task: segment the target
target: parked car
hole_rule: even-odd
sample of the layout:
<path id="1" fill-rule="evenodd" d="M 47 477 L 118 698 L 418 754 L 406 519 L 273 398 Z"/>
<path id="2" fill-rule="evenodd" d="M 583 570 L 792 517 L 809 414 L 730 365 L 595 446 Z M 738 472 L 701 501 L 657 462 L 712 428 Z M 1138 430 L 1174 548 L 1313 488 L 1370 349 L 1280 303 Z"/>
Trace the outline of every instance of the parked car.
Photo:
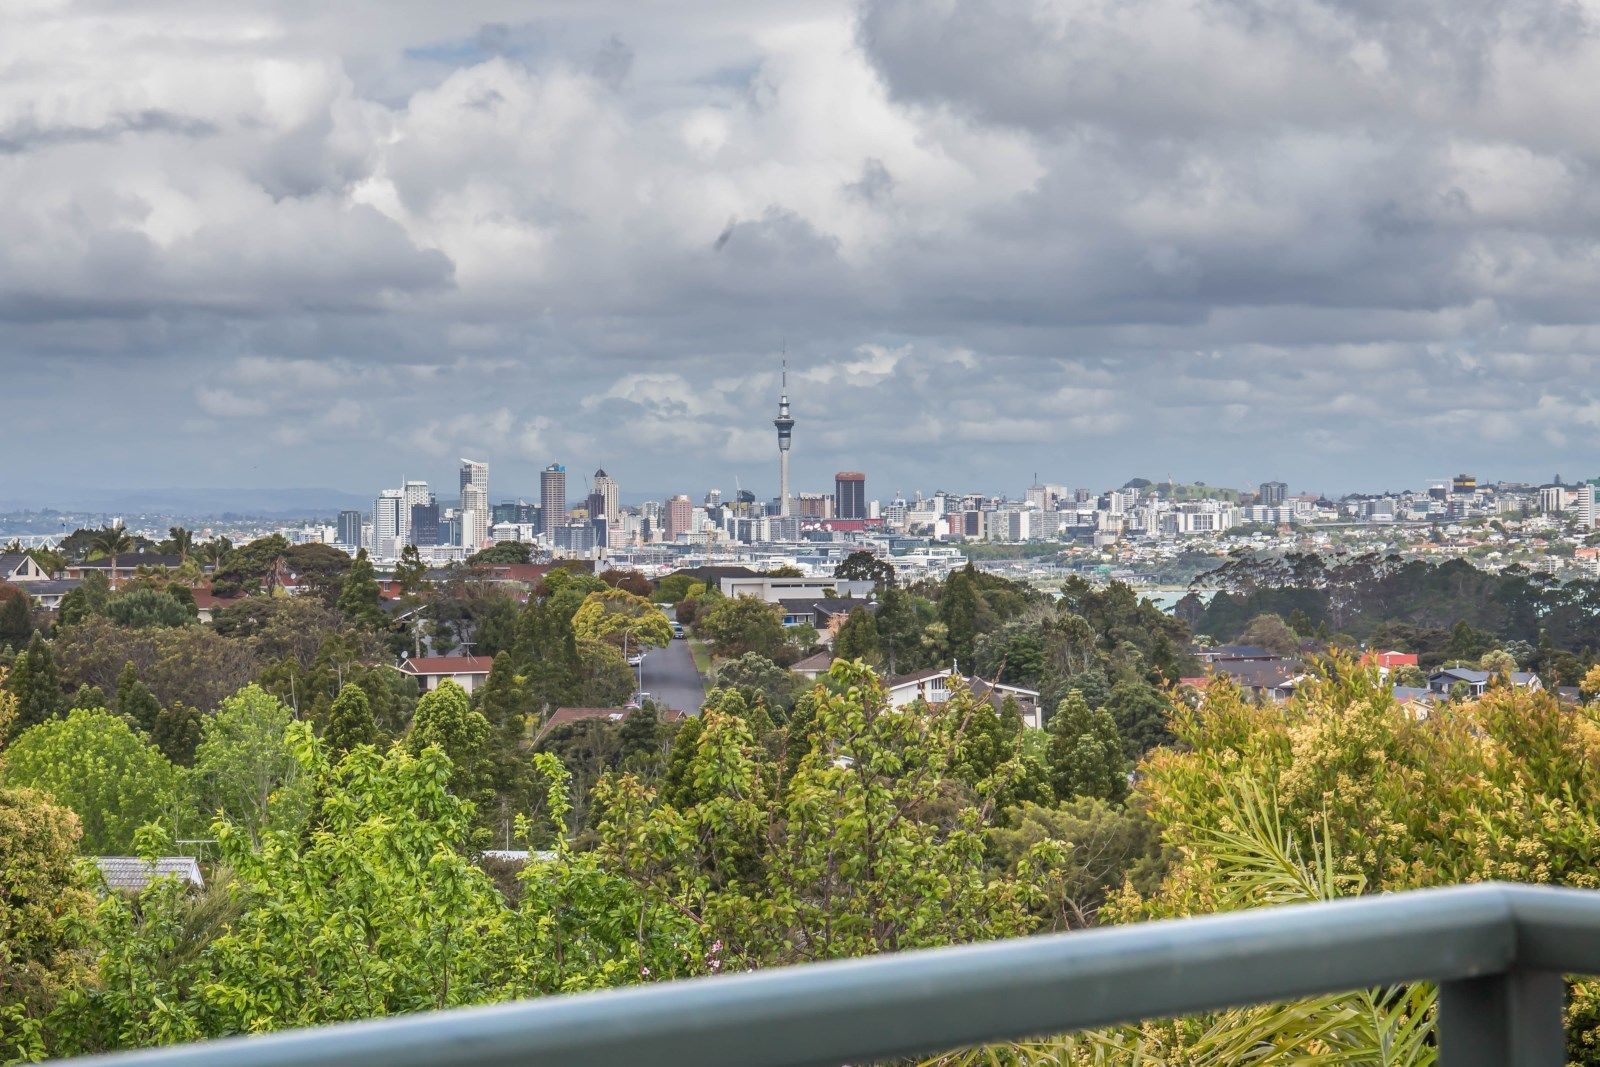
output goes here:
<path id="1" fill-rule="evenodd" d="M 675 639 L 682 639 L 686 637 L 686 632 L 684 626 L 680 623 L 672 623 L 672 634 Z"/>

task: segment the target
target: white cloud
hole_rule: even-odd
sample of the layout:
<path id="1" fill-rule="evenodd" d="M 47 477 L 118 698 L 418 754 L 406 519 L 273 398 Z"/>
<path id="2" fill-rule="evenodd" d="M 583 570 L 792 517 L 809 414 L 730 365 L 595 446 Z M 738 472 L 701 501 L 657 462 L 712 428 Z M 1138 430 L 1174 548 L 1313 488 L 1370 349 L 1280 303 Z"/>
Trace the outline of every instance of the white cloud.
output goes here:
<path id="1" fill-rule="evenodd" d="M 1597 400 L 1600 140 L 1585 87 L 1600 73 L 1600 30 L 1584 7 L 1432 0 L 1405 7 L 1165 0 L 713 2 L 685 8 L 558 2 L 532 23 L 523 5 L 239 4 L 208 8 L 158 0 L 135 6 L 69 2 L 16 8 L 0 44 L 0 368 L 35 410 L 59 408 L 69 389 L 114 413 L 61 453 L 62 479 L 104 480 L 102 432 L 135 442 L 133 473 L 191 456 L 202 440 L 219 476 L 234 454 L 256 463 L 263 422 L 278 440 L 272 481 L 323 480 L 331 454 L 358 489 L 472 449 L 526 490 L 544 462 L 601 463 L 633 485 L 675 490 L 683 479 L 772 478 L 771 420 L 780 347 L 791 352 L 797 473 L 823 481 L 836 466 L 886 467 L 927 483 L 999 485 L 1058 463 L 1060 480 L 1112 480 L 1183 461 L 1208 481 L 1259 480 L 1261 464 L 1293 463 L 1336 486 L 1462 466 L 1579 469 Z M 0 430 L 0 448 L 38 426 L 18 418 Z"/>

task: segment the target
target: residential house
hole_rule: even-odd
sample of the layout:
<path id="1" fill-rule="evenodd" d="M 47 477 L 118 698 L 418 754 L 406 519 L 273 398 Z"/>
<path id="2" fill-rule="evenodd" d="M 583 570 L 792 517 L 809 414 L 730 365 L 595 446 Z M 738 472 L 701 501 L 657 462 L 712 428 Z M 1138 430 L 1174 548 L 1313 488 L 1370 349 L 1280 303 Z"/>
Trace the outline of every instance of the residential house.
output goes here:
<path id="1" fill-rule="evenodd" d="M 19 585 L 49 580 L 51 576 L 27 553 L 0 553 L 0 581 Z"/>
<path id="2" fill-rule="evenodd" d="M 731 576 L 721 578 L 719 584 L 722 594 L 727 597 L 750 596 L 771 603 L 780 603 L 785 600 L 818 599 L 854 597 L 864 600 L 876 589 L 874 582 L 862 580 L 847 580 L 835 578 L 775 577 L 768 575 L 757 575 L 749 577 Z"/>
<path id="3" fill-rule="evenodd" d="M 1262 656 L 1247 658 L 1214 658 L 1207 664 L 1208 670 L 1204 676 L 1182 678 L 1179 683 L 1203 690 L 1217 676 L 1225 676 L 1243 691 L 1257 698 L 1279 701 L 1287 699 L 1304 675 L 1303 665 L 1297 660 L 1272 654 L 1263 649 L 1251 649 L 1261 652 Z"/>
<path id="4" fill-rule="evenodd" d="M 1449 697 L 1458 685 L 1465 687 L 1464 691 L 1468 697 L 1481 696 L 1487 689 L 1493 677 L 1492 672 L 1458 667 L 1441 669 L 1428 677 L 1428 688 L 1438 694 Z M 1534 691 L 1542 689 L 1542 684 L 1537 675 L 1531 672 L 1515 671 L 1510 673 L 1509 680 L 1512 687 Z"/>
<path id="5" fill-rule="evenodd" d="M 822 675 L 827 673 L 831 666 L 833 659 L 832 650 L 824 649 L 795 663 L 790 669 L 794 673 L 813 681 Z"/>
<path id="6" fill-rule="evenodd" d="M 120 893 L 139 894 L 157 878 L 172 875 L 195 889 L 204 888 L 204 881 L 197 862 L 192 856 L 163 856 L 150 861 L 139 857 L 125 856 L 100 856 L 93 859 L 107 890 Z"/>
<path id="7" fill-rule="evenodd" d="M 470 694 L 485 682 L 493 666 L 493 658 L 486 656 L 442 656 L 438 657 L 415 657 L 406 659 L 398 669 L 417 680 L 421 691 L 425 693 L 437 689 L 444 680 L 454 681 Z"/>
<path id="8" fill-rule="evenodd" d="M 31 580 L 25 583 L 21 583 L 18 587 L 26 591 L 36 606 L 46 610 L 58 610 L 64 596 L 83 584 L 79 579 L 48 579 L 46 580 Z"/>
<path id="9" fill-rule="evenodd" d="M 920 700 L 928 704 L 939 704 L 948 700 L 951 690 L 962 685 L 975 695 L 999 707 L 1007 697 L 1013 698 L 1018 706 L 1025 724 L 1031 728 L 1043 728 L 1044 720 L 1039 691 L 969 678 L 952 669 L 934 668 L 886 679 L 884 684 L 891 706 L 902 709 Z"/>
<path id="10" fill-rule="evenodd" d="M 113 587 L 135 576 L 140 568 L 153 569 L 175 569 L 182 565 L 182 559 L 174 554 L 129 552 L 117 555 L 114 573 L 110 557 L 70 564 L 64 569 L 67 578 L 81 579 L 92 573 L 105 575 Z"/>
<path id="11" fill-rule="evenodd" d="M 833 638 L 854 610 L 863 608 L 875 613 L 879 605 L 875 602 L 862 599 L 834 598 L 807 598 L 791 599 L 787 598 L 779 601 L 783 614 L 784 625 L 791 627 L 811 626 L 817 630 L 819 640 L 825 644 L 831 644 Z"/>

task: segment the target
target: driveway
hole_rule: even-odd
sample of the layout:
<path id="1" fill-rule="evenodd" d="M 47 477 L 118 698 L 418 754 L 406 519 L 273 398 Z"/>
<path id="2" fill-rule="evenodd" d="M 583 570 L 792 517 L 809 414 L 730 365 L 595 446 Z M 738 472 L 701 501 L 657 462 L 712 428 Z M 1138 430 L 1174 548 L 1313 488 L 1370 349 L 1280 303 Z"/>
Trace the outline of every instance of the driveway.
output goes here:
<path id="1" fill-rule="evenodd" d="M 668 708 L 698 715 L 704 699 L 705 691 L 703 681 L 696 668 L 686 640 L 674 639 L 664 647 L 650 650 L 643 663 L 643 688 L 659 704 Z"/>

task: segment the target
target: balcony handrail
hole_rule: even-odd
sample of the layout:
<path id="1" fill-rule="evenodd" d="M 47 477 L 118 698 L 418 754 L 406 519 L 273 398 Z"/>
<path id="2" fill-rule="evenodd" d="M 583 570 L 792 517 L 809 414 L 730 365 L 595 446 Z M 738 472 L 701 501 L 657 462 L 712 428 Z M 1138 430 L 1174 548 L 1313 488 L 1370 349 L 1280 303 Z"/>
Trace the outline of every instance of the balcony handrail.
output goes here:
<path id="1" fill-rule="evenodd" d="M 676 1067 L 794 1067 L 875 1061 L 1007 1040 L 1420 980 L 1439 982 L 1439 1061 L 1446 1067 L 1501 1065 L 1553 1067 L 1564 1062 L 1562 975 L 1600 973 L 1600 892 L 1488 883 L 1269 908 L 895 954 L 389 1018 L 80 1059 L 83 1067 L 509 1067 L 535 1064 L 570 1067 L 653 1064 Z"/>

